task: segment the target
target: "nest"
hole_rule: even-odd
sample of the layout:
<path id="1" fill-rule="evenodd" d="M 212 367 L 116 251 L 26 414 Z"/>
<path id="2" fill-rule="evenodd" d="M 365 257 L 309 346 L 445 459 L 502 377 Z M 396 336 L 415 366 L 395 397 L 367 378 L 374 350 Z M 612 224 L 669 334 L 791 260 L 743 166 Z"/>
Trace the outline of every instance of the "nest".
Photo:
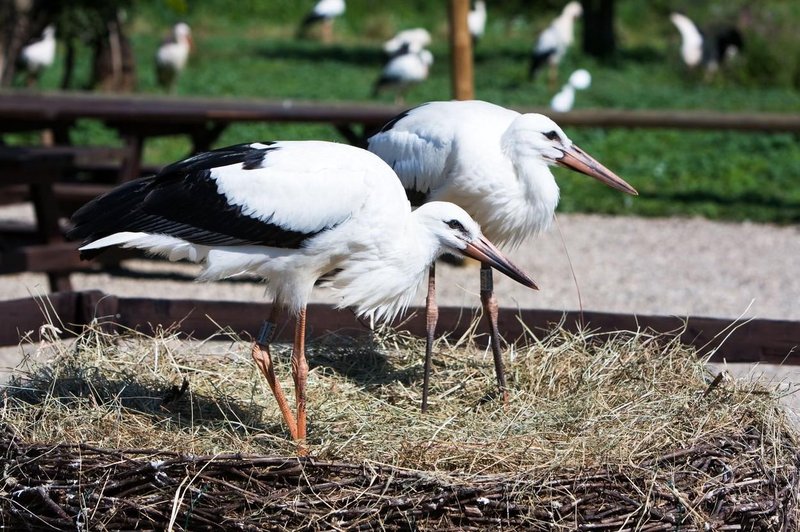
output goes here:
<path id="1" fill-rule="evenodd" d="M 36 529 L 175 529 L 451 529 L 520 528 L 538 530 L 796 530 L 798 523 L 797 499 L 800 464 L 796 436 L 771 391 L 751 382 L 712 377 L 694 351 L 673 338 L 639 331 L 608 336 L 557 330 L 543 338 L 533 335 L 508 349 L 506 362 L 512 398 L 507 406 L 490 395 L 495 386 L 491 358 L 469 338 L 437 343 L 429 413 L 419 414 L 420 341 L 385 330 L 364 341 L 330 335 L 310 347 L 309 415 L 309 457 L 297 457 L 281 425 L 279 414 L 251 360 L 247 343 L 221 335 L 228 343 L 186 342 L 169 333 L 109 335 L 97 327 L 69 344 L 44 338 L 39 357 L 25 361 L 6 388 L 2 411 L 5 483 L 0 493 L 3 526 Z M 278 374 L 289 377 L 288 346 L 277 346 Z"/>

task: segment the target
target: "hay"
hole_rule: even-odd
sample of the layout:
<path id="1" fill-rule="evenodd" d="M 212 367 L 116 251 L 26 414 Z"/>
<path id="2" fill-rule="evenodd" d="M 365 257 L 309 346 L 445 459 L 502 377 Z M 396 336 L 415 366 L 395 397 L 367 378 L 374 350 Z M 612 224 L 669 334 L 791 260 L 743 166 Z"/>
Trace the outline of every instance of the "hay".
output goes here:
<path id="1" fill-rule="evenodd" d="M 640 332 L 611 336 L 557 331 L 543 338 L 532 336 L 512 348 L 506 360 L 512 399 L 507 407 L 491 397 L 494 381 L 491 357 L 466 337 L 452 345 L 438 341 L 429 414 L 419 414 L 422 342 L 387 330 L 361 340 L 330 335 L 309 347 L 309 447 L 313 458 L 296 458 L 267 387 L 249 359 L 249 344 L 230 338 L 224 352 L 211 355 L 208 342 L 184 342 L 171 334 L 108 336 L 99 326 L 70 343 L 43 341 L 50 362 L 25 361 L 5 389 L 3 409 L 6 481 L 0 496 L 4 525 L 81 529 L 164 528 L 171 522 L 176 529 L 341 528 L 430 529 L 498 526 L 554 530 L 789 530 L 797 525 L 798 451 L 796 437 L 772 393 L 751 382 L 713 380 L 692 349 L 671 338 Z M 288 346 L 276 346 L 277 371 L 289 386 Z"/>

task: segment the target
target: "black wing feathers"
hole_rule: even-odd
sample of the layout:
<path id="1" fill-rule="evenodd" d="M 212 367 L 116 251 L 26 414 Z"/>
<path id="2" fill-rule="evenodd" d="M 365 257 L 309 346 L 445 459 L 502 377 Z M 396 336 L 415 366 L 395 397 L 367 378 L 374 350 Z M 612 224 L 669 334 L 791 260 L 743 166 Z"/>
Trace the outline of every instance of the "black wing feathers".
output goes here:
<path id="1" fill-rule="evenodd" d="M 535 52 L 531 54 L 528 76 L 529 80 L 533 80 L 537 73 L 540 69 L 549 59 L 556 51 L 554 47 L 541 52 Z"/>
<path id="2" fill-rule="evenodd" d="M 75 226 L 68 234 L 69 239 L 84 239 L 84 244 L 115 233 L 126 231 L 168 235 L 200 245 L 215 246 L 260 245 L 284 248 L 299 248 L 306 239 L 318 234 L 290 230 L 266 220 L 244 214 L 242 206 L 231 203 L 227 197 L 219 191 L 211 172 L 215 168 L 232 164 L 243 164 L 243 170 L 259 168 L 265 156 L 278 147 L 256 148 L 243 144 L 200 154 L 168 166 L 155 176 L 127 183 L 91 201 L 76 212 L 72 219 Z"/>

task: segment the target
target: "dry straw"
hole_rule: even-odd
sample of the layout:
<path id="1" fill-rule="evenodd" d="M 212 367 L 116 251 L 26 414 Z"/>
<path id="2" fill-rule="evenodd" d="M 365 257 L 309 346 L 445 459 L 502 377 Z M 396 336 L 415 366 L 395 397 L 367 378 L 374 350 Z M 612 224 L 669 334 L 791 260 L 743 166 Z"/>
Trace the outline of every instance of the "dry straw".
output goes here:
<path id="1" fill-rule="evenodd" d="M 204 341 L 184 341 L 167 329 L 153 334 L 107 334 L 97 325 L 69 343 L 44 337 L 35 356 L 28 358 L 16 371 L 4 393 L 2 421 L 5 427 L 5 485 L 0 496 L 4 525 L 82 529 L 152 528 L 178 530 L 272 528 L 370 529 L 519 527 L 546 530 L 788 530 L 797 525 L 798 451 L 796 437 L 773 393 L 752 382 L 714 379 L 694 350 L 672 337 L 637 331 L 609 336 L 585 331 L 574 335 L 558 328 L 543 337 L 532 334 L 508 349 L 506 362 L 511 395 L 507 407 L 495 398 L 492 360 L 469 335 L 454 342 L 437 341 L 429 413 L 419 413 L 422 341 L 387 328 L 360 340 L 330 334 L 309 346 L 309 448 L 313 458 L 296 458 L 266 384 L 251 362 L 248 344 L 225 333 Z M 277 369 L 289 388 L 288 345 L 274 347 Z"/>

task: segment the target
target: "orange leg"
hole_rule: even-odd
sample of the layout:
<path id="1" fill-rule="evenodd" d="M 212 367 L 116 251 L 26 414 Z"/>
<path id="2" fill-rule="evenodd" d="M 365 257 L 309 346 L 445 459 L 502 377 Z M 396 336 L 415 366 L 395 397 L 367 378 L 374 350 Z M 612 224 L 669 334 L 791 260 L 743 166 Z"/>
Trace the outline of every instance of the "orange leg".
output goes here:
<path id="1" fill-rule="evenodd" d="M 277 305 L 273 307 L 269 320 L 264 322 L 258 337 L 253 346 L 251 355 L 257 366 L 266 379 L 274 396 L 278 403 L 279 408 L 285 420 L 292 439 L 298 439 L 298 431 L 297 422 L 290 408 L 287 400 L 278 380 L 275 374 L 274 367 L 269 349 L 269 345 L 274 335 L 278 313 Z"/>
<path id="2" fill-rule="evenodd" d="M 490 266 L 481 265 L 480 277 L 481 283 L 480 294 L 485 316 L 486 315 L 490 330 L 490 341 L 493 354 L 496 375 L 499 391 L 503 399 L 504 404 L 508 402 L 508 395 L 504 373 L 502 354 L 500 348 L 498 324 L 498 305 L 493 290 L 493 281 L 492 270 Z"/>
<path id="3" fill-rule="evenodd" d="M 295 391 L 297 411 L 297 430 L 296 439 L 301 442 L 306 438 L 306 385 L 309 367 L 305 355 L 306 308 L 303 308 L 298 315 L 296 325 L 292 358 L 292 369 L 295 385 Z"/>
<path id="4" fill-rule="evenodd" d="M 424 414 L 427 410 L 428 405 L 429 383 L 432 361 L 432 348 L 438 317 L 438 308 L 435 297 L 435 263 L 430 266 L 429 274 L 428 291 L 426 299 L 426 346 L 423 381 L 423 386 L 421 410 Z"/>

